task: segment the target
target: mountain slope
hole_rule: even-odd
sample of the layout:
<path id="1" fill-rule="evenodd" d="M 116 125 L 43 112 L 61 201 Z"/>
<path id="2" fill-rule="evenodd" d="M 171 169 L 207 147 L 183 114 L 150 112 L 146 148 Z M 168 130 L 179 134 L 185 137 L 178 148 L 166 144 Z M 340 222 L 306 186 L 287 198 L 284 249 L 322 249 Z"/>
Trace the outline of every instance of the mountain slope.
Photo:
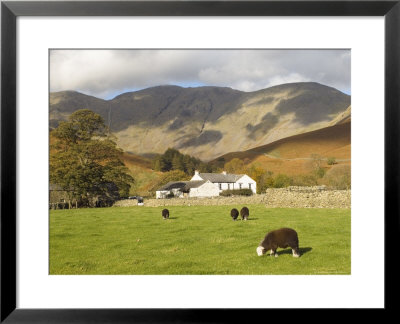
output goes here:
<path id="1" fill-rule="evenodd" d="M 60 120 L 66 119 L 69 114 L 78 109 L 87 108 L 100 114 L 118 138 L 118 143 L 124 150 L 141 155 L 162 153 L 169 147 L 173 147 L 183 152 L 197 157 L 205 161 L 211 160 L 228 152 L 237 151 L 244 151 L 270 143 L 283 138 L 327 127 L 339 119 L 350 105 L 350 97 L 333 88 L 312 82 L 286 84 L 252 92 L 244 92 L 228 88 L 214 87 L 183 88 L 176 86 L 160 86 L 122 94 L 108 101 L 88 96 L 75 92 L 50 93 L 50 126 L 54 128 Z"/>
<path id="2" fill-rule="evenodd" d="M 313 154 L 319 156 L 324 160 L 330 157 L 334 157 L 339 164 L 351 164 L 351 122 L 345 122 L 336 125 L 282 139 L 272 143 L 245 151 L 241 152 L 232 152 L 219 157 L 210 162 L 218 164 L 219 161 L 228 162 L 234 158 L 238 158 L 244 161 L 248 165 L 255 164 L 275 173 L 283 173 L 291 175 L 295 174 L 308 173 L 311 159 Z"/>

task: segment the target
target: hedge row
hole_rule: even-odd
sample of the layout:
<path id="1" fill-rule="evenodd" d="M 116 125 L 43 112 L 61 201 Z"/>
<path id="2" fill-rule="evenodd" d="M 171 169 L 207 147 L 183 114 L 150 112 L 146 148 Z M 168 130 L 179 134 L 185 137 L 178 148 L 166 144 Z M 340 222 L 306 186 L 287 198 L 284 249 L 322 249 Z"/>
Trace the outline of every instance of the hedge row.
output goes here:
<path id="1" fill-rule="evenodd" d="M 220 193 L 220 196 L 237 196 L 235 195 L 242 196 L 251 196 L 253 193 L 254 192 L 250 189 L 234 189 L 232 190 L 225 190 Z"/>

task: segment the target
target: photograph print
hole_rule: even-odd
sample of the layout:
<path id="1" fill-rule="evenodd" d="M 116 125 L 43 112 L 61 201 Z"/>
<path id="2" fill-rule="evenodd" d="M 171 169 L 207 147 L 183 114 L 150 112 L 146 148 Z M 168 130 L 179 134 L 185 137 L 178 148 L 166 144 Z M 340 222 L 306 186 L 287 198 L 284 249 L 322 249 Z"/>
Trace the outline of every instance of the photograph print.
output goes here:
<path id="1" fill-rule="evenodd" d="M 351 275 L 351 51 L 347 49 L 49 49 L 49 275 L 56 275 L 326 275 Z"/>

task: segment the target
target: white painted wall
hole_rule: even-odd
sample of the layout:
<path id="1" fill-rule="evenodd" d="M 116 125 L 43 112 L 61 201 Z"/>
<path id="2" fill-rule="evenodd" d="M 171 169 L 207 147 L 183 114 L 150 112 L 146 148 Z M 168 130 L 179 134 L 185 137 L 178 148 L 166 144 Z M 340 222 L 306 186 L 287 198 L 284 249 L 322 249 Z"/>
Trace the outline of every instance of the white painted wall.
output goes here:
<path id="1" fill-rule="evenodd" d="M 217 184 L 212 183 L 208 181 L 205 183 L 197 188 L 192 188 L 189 193 L 189 197 L 212 197 L 219 196 L 219 190 Z"/>
<path id="2" fill-rule="evenodd" d="M 161 199 L 165 197 L 169 192 L 170 191 L 156 191 L 156 199 Z"/>
<path id="3" fill-rule="evenodd" d="M 195 173 L 193 177 L 192 177 L 190 181 L 198 181 L 205 180 L 199 176 L 199 172 L 197 171 L 195 171 Z"/>
<path id="4" fill-rule="evenodd" d="M 175 196 L 176 197 L 183 197 L 183 193 L 178 189 L 171 189 L 173 190 L 168 190 L 156 191 L 156 199 L 161 199 L 166 198 L 166 196 L 172 192 Z"/>
<path id="5" fill-rule="evenodd" d="M 247 175 L 243 175 L 241 178 L 234 183 L 214 183 L 217 185 L 219 192 L 223 191 L 224 190 L 247 189 L 251 189 L 254 193 L 256 193 L 256 189 L 257 187 L 256 182 Z M 198 172 L 196 170 L 195 173 L 191 180 L 192 181 L 201 180 L 205 180 L 200 177 Z"/>
<path id="6" fill-rule="evenodd" d="M 250 189 L 254 192 L 252 193 L 256 193 L 256 181 L 253 180 L 253 179 L 246 175 L 243 175 L 241 178 L 236 181 L 235 188 L 237 183 L 237 189 L 239 189 L 239 185 L 241 182 L 242 186 L 242 189 Z"/>

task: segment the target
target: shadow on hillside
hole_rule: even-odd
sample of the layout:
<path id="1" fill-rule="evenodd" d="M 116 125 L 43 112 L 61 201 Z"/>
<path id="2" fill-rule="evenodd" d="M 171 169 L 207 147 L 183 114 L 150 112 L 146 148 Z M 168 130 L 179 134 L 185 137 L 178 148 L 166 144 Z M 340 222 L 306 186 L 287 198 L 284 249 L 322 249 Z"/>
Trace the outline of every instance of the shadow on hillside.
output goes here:
<path id="1" fill-rule="evenodd" d="M 170 217 L 168 218 L 169 220 L 173 219 L 177 219 L 179 217 Z"/>
<path id="2" fill-rule="evenodd" d="M 300 256 L 300 257 L 304 254 L 309 252 L 313 249 L 310 247 L 302 247 L 304 248 L 299 248 Z M 292 249 L 284 249 L 286 250 L 278 251 L 277 250 L 277 254 L 280 255 L 288 254 L 292 254 Z"/>

